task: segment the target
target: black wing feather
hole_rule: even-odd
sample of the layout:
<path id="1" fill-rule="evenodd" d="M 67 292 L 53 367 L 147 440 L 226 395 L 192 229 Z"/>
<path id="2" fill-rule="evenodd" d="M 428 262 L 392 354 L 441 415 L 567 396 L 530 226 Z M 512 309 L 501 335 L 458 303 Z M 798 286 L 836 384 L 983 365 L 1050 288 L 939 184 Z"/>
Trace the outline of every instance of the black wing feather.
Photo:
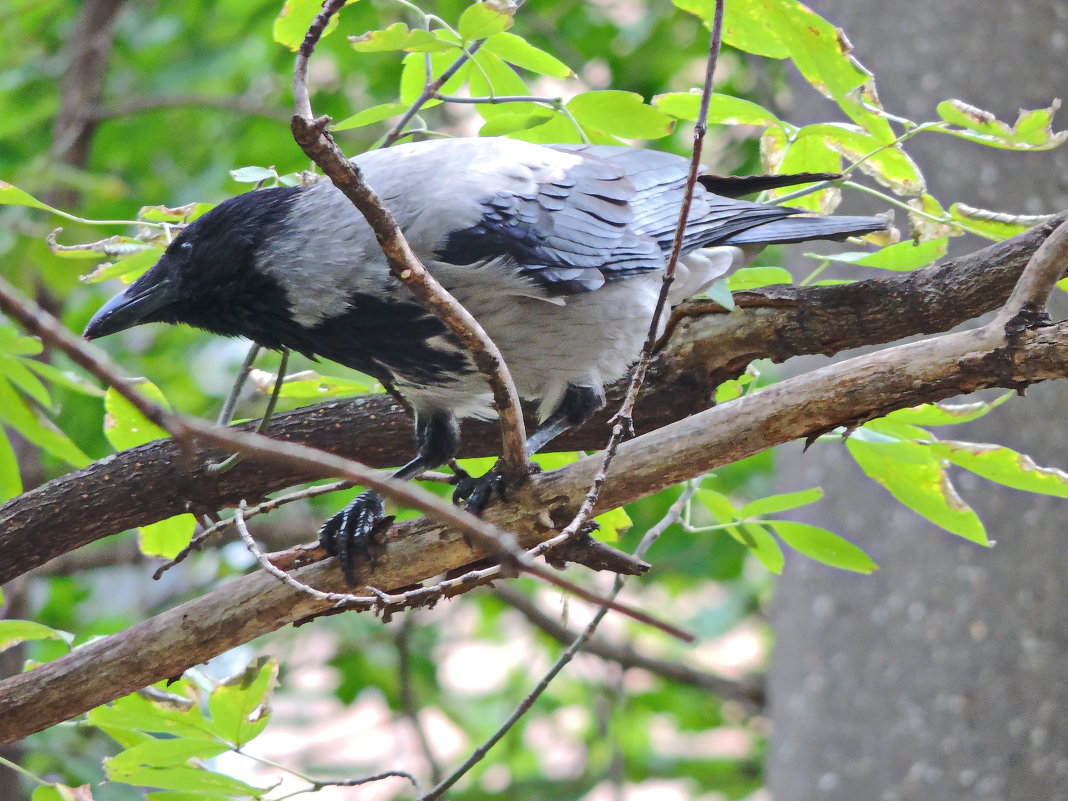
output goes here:
<path id="1" fill-rule="evenodd" d="M 536 195 L 496 194 L 481 201 L 486 213 L 476 226 L 450 233 L 437 257 L 452 264 L 465 265 L 506 257 L 519 273 L 553 295 L 595 290 L 608 281 L 663 269 L 674 235 L 689 166 L 687 160 L 669 153 L 600 145 L 550 145 L 553 149 L 583 156 L 564 176 L 539 185 Z M 683 255 L 700 247 L 801 241 L 814 238 L 839 238 L 885 228 L 882 219 L 859 217 L 810 217 L 805 210 L 766 205 L 713 194 L 712 186 L 725 194 L 823 179 L 831 176 L 808 174 L 792 176 L 757 176 L 753 180 L 704 177 L 694 196 L 683 242 Z"/>

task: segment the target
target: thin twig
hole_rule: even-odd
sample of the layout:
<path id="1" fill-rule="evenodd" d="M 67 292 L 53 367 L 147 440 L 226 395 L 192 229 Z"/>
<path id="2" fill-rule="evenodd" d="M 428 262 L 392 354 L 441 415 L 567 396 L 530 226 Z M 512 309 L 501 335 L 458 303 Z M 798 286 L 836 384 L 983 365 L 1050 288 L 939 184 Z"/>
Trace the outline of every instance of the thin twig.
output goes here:
<path id="1" fill-rule="evenodd" d="M 592 636 L 609 609 L 609 605 L 603 604 L 592 619 L 529 693 L 516 707 L 511 714 L 488 739 L 471 752 L 466 760 L 428 793 L 421 797 L 418 801 L 432 801 L 439 798 L 488 753 L 515 725 L 532 706 L 553 680 L 586 644 Z M 689 487 L 672 505 L 662 519 L 648 531 L 635 551 L 635 556 L 640 558 L 667 527 L 677 520 L 693 492 L 693 488 Z M 606 598 L 613 603 L 625 583 L 625 576 L 617 575 L 613 588 Z"/>
<path id="2" fill-rule="evenodd" d="M 589 640 L 584 648 L 585 652 L 618 664 L 623 668 L 643 670 L 669 681 L 703 690 L 744 705 L 749 711 L 759 711 L 764 705 L 763 689 L 759 684 L 733 680 L 693 668 L 680 662 L 646 656 L 638 652 L 628 643 L 612 642 L 597 636 Z M 510 586 L 503 585 L 493 588 L 493 594 L 520 613 L 529 622 L 561 644 L 570 644 L 579 633 L 570 629 L 542 610 L 523 593 Z"/>
<path id="3" fill-rule="evenodd" d="M 513 538 L 492 525 L 462 510 L 413 484 L 384 477 L 362 464 L 294 443 L 274 440 L 258 434 L 213 426 L 197 419 L 169 412 L 143 397 L 103 352 L 84 344 L 70 333 L 58 320 L 24 297 L 0 276 L 0 309 L 22 325 L 28 331 L 64 353 L 102 383 L 112 386 L 146 418 L 170 433 L 181 446 L 190 447 L 193 440 L 228 449 L 271 462 L 281 462 L 291 466 L 303 466 L 310 474 L 322 477 L 341 476 L 377 491 L 398 503 L 421 511 L 464 532 L 480 544 L 504 555 L 525 561 L 523 552 L 514 548 Z"/>
<path id="4" fill-rule="evenodd" d="M 433 98 L 448 103 L 476 105 L 481 104 L 496 104 L 526 102 L 556 107 L 563 103 L 561 98 L 530 96 L 482 96 L 468 97 L 436 94 Z"/>
<path id="5" fill-rule="evenodd" d="M 517 391 L 499 350 L 472 315 L 456 301 L 426 269 L 411 250 L 391 213 L 364 179 L 358 167 L 345 157 L 325 129 L 328 118 L 314 119 L 306 86 L 308 61 L 329 18 L 344 4 L 342 0 L 328 0 L 308 31 L 298 53 L 294 79 L 297 114 L 291 119 L 294 138 L 308 156 L 319 165 L 337 188 L 356 206 L 373 230 L 387 260 L 391 274 L 403 282 L 423 304 L 433 312 L 469 351 L 475 364 L 491 389 L 499 417 L 502 441 L 501 475 L 509 484 L 520 484 L 529 477 L 529 463 L 525 448 L 526 433 Z"/>
<path id="6" fill-rule="evenodd" d="M 720 47 L 723 10 L 723 0 L 716 0 L 699 117 L 695 128 L 693 153 L 674 242 L 645 345 L 635 369 L 624 405 L 619 414 L 600 467 L 583 503 L 571 523 L 553 540 L 560 542 L 581 530 L 591 515 L 624 431 L 632 428 L 630 421 L 634 402 L 641 385 L 658 336 L 660 322 L 681 250 L 690 207 L 700 168 L 700 158 L 712 87 L 712 78 Z M 532 690 L 520 703 L 505 722 L 455 770 L 419 801 L 430 801 L 439 798 L 488 753 L 491 748 L 507 734 L 594 633 L 607 612 L 608 606 L 602 606 L 583 630 Z M 635 555 L 640 558 L 672 520 L 654 528 L 641 541 Z M 665 519 L 679 517 L 688 499 L 684 497 L 673 504 Z M 626 580 L 619 574 L 608 599 L 614 601 Z"/>
<path id="7" fill-rule="evenodd" d="M 235 512 L 233 519 L 239 534 L 249 552 L 264 570 L 282 582 L 299 591 L 321 600 L 333 602 L 338 605 L 353 606 L 370 608 L 379 603 L 382 596 L 377 594 L 370 596 L 359 596 L 348 593 L 324 592 L 299 581 L 274 565 L 258 547 L 248 529 L 244 518 L 245 502 L 241 501 Z"/>
<path id="8" fill-rule="evenodd" d="M 352 488 L 356 483 L 347 480 L 309 487 L 263 502 L 255 506 L 246 508 L 244 516 L 246 519 L 258 515 L 264 514 L 286 504 L 334 492 Z M 194 537 L 187 546 L 166 563 L 160 566 L 152 575 L 156 581 L 168 570 L 185 560 L 192 552 L 201 550 L 208 539 L 235 525 L 236 521 L 233 516 L 219 521 L 208 527 Z"/>
<path id="9" fill-rule="evenodd" d="M 395 637 L 398 659 L 398 687 L 402 711 L 409 722 L 417 739 L 422 754 L 429 767 L 432 783 L 440 782 L 442 772 L 441 767 L 431 748 L 431 744 L 419 716 L 420 710 L 412 684 L 411 657 L 411 637 L 415 621 L 415 611 L 408 611 L 403 617 Z"/>
<path id="10" fill-rule="evenodd" d="M 694 146 L 674 240 L 644 347 L 632 371 L 628 390 L 620 409 L 616 414 L 612 432 L 603 454 L 601 465 L 581 506 L 571 522 L 555 537 L 540 544 L 529 552 L 531 556 L 540 555 L 574 536 L 583 529 L 592 514 L 619 444 L 626 433 L 633 431 L 632 415 L 636 401 L 657 343 L 661 318 L 667 305 L 668 296 L 680 256 L 690 209 L 701 165 L 701 155 L 713 85 L 713 76 L 721 45 L 723 0 L 716 0 L 698 119 L 694 131 Z"/>
<path id="11" fill-rule="evenodd" d="M 484 40 L 478 40 L 469 47 L 464 49 L 460 56 L 435 80 L 428 82 L 423 91 L 389 132 L 382 140 L 381 147 L 388 147 L 397 141 L 402 134 L 405 127 L 426 103 L 432 99 L 446 82 L 483 46 Z"/>
<path id="12" fill-rule="evenodd" d="M 380 781 L 389 778 L 403 778 L 411 783 L 418 793 L 422 788 L 417 779 L 410 772 L 398 770 L 390 770 L 362 778 L 345 780 L 325 780 L 312 782 L 312 787 L 307 790 L 299 791 L 299 793 L 310 792 L 316 792 L 327 787 L 354 787 Z M 282 798 L 289 798 L 289 795 Z"/>

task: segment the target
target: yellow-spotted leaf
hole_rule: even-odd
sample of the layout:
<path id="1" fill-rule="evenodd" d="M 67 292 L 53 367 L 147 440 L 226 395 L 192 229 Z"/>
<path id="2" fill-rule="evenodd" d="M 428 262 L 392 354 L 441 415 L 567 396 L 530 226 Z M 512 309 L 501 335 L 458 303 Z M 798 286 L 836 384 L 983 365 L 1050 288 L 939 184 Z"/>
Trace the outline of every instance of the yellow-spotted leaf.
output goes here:
<path id="1" fill-rule="evenodd" d="M 1068 473 L 1056 468 L 1040 467 L 1028 456 L 1005 447 L 990 444 L 949 441 L 931 442 L 928 447 L 939 457 L 991 481 L 1024 491 L 1064 498 L 1068 498 Z"/>
<path id="2" fill-rule="evenodd" d="M 847 439 L 848 450 L 865 474 L 888 490 L 898 501 L 933 523 L 961 537 L 983 545 L 990 545 L 985 530 L 977 515 L 960 497 L 950 481 L 942 464 L 927 445 L 911 441 L 895 440 L 888 436 L 870 433 L 863 427 Z"/>
<path id="3" fill-rule="evenodd" d="M 1054 101 L 1049 108 L 1030 110 L 1021 110 L 1015 124 L 1011 126 L 999 120 L 992 113 L 958 100 L 947 100 L 938 104 L 937 109 L 939 115 L 948 123 L 959 128 L 945 128 L 937 129 L 946 133 L 997 148 L 1020 150 L 1048 150 L 1058 146 L 1068 139 L 1068 131 L 1054 132 L 1052 128 L 1053 117 L 1060 105 L 1060 101 Z"/>

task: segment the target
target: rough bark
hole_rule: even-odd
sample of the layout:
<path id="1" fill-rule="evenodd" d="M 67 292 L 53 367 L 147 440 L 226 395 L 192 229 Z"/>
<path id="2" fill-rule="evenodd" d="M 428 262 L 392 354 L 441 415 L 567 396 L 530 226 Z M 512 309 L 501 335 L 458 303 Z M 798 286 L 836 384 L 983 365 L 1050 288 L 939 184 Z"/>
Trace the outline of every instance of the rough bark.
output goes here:
<path id="1" fill-rule="evenodd" d="M 900 407 L 992 386 L 1018 386 L 1068 375 L 1068 323 L 1015 334 L 1010 342 L 993 326 L 895 347 L 798 376 L 744 398 L 709 409 L 622 444 L 600 498 L 600 509 L 609 509 L 784 442 L 815 436 L 837 425 L 863 421 Z M 59 659 L 0 683 L 0 743 L 17 739 L 189 667 L 262 634 L 334 608 L 333 601 L 317 599 L 258 571 L 121 632 L 88 644 Z M 381 588 L 409 587 L 437 574 L 477 562 L 487 552 L 466 542 L 462 534 L 424 519 L 397 526 L 381 536 L 385 553 L 359 571 L 358 582 Z M 508 501 L 486 509 L 486 520 L 516 535 L 525 548 L 556 534 L 555 521 L 568 521 L 582 500 L 601 459 L 595 454 L 560 470 L 536 476 Z M 295 569 L 296 579 L 328 591 L 341 589 L 344 581 L 334 559 Z"/>
<path id="2" fill-rule="evenodd" d="M 671 345 L 652 365 L 647 387 L 634 415 L 638 432 L 646 432 L 707 407 L 716 383 L 740 373 L 755 357 L 781 361 L 800 354 L 830 354 L 865 345 L 890 342 L 912 334 L 944 331 L 1005 302 L 1026 261 L 1053 228 L 1056 221 L 1009 240 L 897 279 L 869 280 L 846 286 L 800 288 L 781 286 L 738 296 L 740 309 L 732 314 L 706 313 L 680 321 Z M 55 480 L 0 506 L 0 583 L 104 536 L 188 511 L 214 511 L 246 500 L 252 504 L 264 495 L 310 478 L 298 470 L 247 460 L 222 475 L 204 469 L 224 455 L 210 451 L 186 460 L 169 439 L 121 452 Z M 402 410 L 385 395 L 319 404 L 275 417 L 269 433 L 277 438 L 306 444 L 377 467 L 393 467 L 409 458 L 412 429 Z M 589 424 L 554 441 L 559 450 L 594 449 L 602 446 L 610 431 L 609 419 L 624 388 L 616 387 L 605 410 Z M 462 456 L 494 456 L 500 443 L 495 424 L 467 421 L 464 427 Z M 685 307 L 699 312 L 700 303 Z"/>

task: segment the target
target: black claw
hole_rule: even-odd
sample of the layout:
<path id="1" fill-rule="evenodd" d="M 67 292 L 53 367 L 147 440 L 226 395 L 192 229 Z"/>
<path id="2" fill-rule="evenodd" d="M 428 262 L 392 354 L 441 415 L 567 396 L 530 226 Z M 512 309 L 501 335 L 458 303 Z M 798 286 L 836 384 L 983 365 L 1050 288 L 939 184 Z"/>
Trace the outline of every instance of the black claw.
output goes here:
<path id="1" fill-rule="evenodd" d="M 453 503 L 457 505 L 464 504 L 467 511 L 479 515 L 494 497 L 504 499 L 504 482 L 495 467 L 480 477 L 474 478 L 466 474 L 458 477 L 453 495 Z"/>
<path id="2" fill-rule="evenodd" d="M 319 540 L 322 547 L 330 554 L 338 557 L 344 574 L 349 586 L 356 586 L 355 561 L 373 562 L 372 546 L 376 544 L 374 536 L 382 524 L 387 521 L 383 499 L 379 494 L 373 491 L 365 491 L 359 495 L 346 507 L 324 523 L 319 532 Z"/>

